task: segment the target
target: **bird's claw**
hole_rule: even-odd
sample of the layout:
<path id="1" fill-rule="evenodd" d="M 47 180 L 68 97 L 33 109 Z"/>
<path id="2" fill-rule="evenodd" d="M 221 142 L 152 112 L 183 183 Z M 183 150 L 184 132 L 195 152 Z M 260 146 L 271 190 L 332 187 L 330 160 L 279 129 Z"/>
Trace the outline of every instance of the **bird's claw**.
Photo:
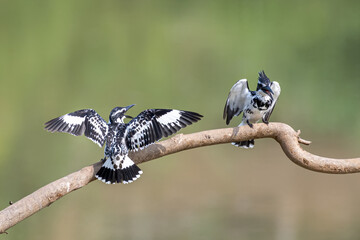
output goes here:
<path id="1" fill-rule="evenodd" d="M 253 128 L 253 124 L 251 123 L 247 120 L 247 124 L 248 124 L 250 128 Z"/>

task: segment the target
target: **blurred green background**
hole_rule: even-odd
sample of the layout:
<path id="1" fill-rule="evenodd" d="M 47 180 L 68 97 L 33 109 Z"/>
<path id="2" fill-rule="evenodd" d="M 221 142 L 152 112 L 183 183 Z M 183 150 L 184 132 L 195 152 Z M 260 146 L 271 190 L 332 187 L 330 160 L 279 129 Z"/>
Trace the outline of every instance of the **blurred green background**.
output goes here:
<path id="1" fill-rule="evenodd" d="M 7 207 L 9 201 L 16 201 L 44 185 L 99 160 L 103 155 L 103 150 L 84 137 L 75 137 L 65 134 L 51 134 L 43 130 L 43 123 L 57 116 L 83 108 L 93 108 L 106 119 L 112 107 L 136 104 L 129 114 L 134 115 L 147 108 L 173 108 L 197 111 L 205 116 L 202 121 L 183 130 L 184 133 L 227 127 L 222 118 L 222 111 L 229 89 L 238 79 L 247 78 L 252 89 L 256 87 L 258 71 L 264 69 L 268 76 L 281 84 L 282 92 L 271 120 L 283 122 L 302 130 L 302 138 L 314 141 L 306 150 L 319 155 L 342 158 L 359 157 L 360 115 L 360 77 L 360 30 L 360 1 L 287 1 L 283 0 L 263 1 L 72 1 L 14 1 L 0 1 L 0 199 L 0 209 Z M 359 174 L 345 175 L 332 175 L 316 173 L 300 168 L 287 159 L 277 143 L 270 139 L 257 140 L 254 150 L 239 149 L 227 144 L 186 151 L 140 165 L 145 174 L 133 184 L 109 186 L 97 181 L 73 193 L 10 229 L 4 239 L 236 239 L 360 239 Z M 235 127 L 240 121 L 239 117 L 230 124 Z"/>

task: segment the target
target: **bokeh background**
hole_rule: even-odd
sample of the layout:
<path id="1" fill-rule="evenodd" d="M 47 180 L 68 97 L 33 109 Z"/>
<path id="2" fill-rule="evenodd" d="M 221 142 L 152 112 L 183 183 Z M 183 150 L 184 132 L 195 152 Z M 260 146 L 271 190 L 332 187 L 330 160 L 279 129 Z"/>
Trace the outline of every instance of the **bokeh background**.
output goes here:
<path id="1" fill-rule="evenodd" d="M 112 107 L 136 104 L 130 113 L 134 115 L 147 108 L 173 108 L 197 111 L 205 116 L 202 121 L 183 130 L 184 133 L 227 127 L 222 118 L 222 111 L 229 89 L 238 79 L 247 78 L 252 89 L 256 87 L 258 71 L 264 69 L 268 76 L 281 84 L 282 92 L 271 120 L 286 123 L 302 131 L 302 137 L 313 142 L 306 150 L 319 155 L 340 158 L 359 157 L 360 115 L 360 76 L 360 1 L 288 1 L 284 0 L 262 1 L 160 1 L 84 1 L 26 1 L 0 1 L 0 209 L 7 207 L 9 201 L 16 201 L 46 184 L 99 160 L 103 155 L 103 150 L 84 137 L 75 137 L 65 134 L 51 134 L 43 130 L 43 123 L 54 117 L 83 108 L 93 108 L 106 119 Z M 313 172 L 300 168 L 287 159 L 277 143 L 271 139 L 257 140 L 254 150 L 239 149 L 228 144 L 190 150 L 139 165 L 145 173 L 134 184 L 109 186 L 97 181 L 67 196 L 12 228 L 1 238 L 12 239 L 202 239 L 360 239 L 360 174 L 342 175 L 330 175 Z M 235 127 L 241 120 L 236 118 L 230 125 Z"/>

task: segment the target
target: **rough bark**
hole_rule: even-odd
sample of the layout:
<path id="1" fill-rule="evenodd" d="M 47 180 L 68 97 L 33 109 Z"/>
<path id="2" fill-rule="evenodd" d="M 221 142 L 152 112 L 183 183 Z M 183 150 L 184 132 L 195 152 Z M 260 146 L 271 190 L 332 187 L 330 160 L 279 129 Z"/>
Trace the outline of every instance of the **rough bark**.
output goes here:
<path id="1" fill-rule="evenodd" d="M 186 135 L 180 134 L 173 137 L 167 140 L 156 143 L 141 151 L 129 154 L 135 163 L 139 164 L 174 153 L 185 150 L 199 147 L 245 140 L 263 138 L 273 138 L 280 144 L 284 152 L 289 159 L 301 167 L 318 172 L 339 174 L 360 172 L 360 158 L 346 159 L 333 159 L 314 155 L 304 150 L 300 147 L 300 143 L 305 144 L 310 144 L 310 142 L 299 138 L 300 131 L 297 132 L 288 125 L 281 123 L 270 123 L 269 125 L 263 124 L 255 124 L 253 128 L 247 126 L 232 128 L 210 130 Z M 98 162 L 78 171 L 70 174 L 47 185 L 41 188 L 4 209 L 0 213 L 0 233 L 6 233 L 6 230 L 69 193 L 82 187 L 95 180 L 94 175 L 100 167 L 102 163 Z"/>

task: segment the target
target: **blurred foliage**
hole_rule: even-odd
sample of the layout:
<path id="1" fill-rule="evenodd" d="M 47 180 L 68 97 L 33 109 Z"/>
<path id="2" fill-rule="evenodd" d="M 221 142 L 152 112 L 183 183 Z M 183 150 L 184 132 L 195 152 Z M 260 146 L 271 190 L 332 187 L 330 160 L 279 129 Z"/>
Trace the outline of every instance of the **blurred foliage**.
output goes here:
<path id="1" fill-rule="evenodd" d="M 137 104 L 131 111 L 132 116 L 146 108 L 176 108 L 201 112 L 205 117 L 203 121 L 181 131 L 185 133 L 226 126 L 221 118 L 223 106 L 229 90 L 238 79 L 247 78 L 251 89 L 256 87 L 257 72 L 264 69 L 270 79 L 278 81 L 282 87 L 282 93 L 271 120 L 284 122 L 302 130 L 304 136 L 321 144 L 319 148 L 311 148 L 329 156 L 348 157 L 359 155 L 360 115 L 359 74 L 360 34 L 359 1 L 257 1 L 118 1 L 69 1 L 32 1 L 0 1 L 0 108 L 1 112 L 0 157 L 0 205 L 3 209 L 9 200 L 15 201 L 45 184 L 100 159 L 103 152 L 87 139 L 44 132 L 42 124 L 49 119 L 81 108 L 93 108 L 105 118 L 113 107 Z M 257 141 L 258 146 L 252 151 L 247 152 L 227 146 L 218 146 L 167 157 L 167 161 L 159 160 L 141 166 L 146 172 L 141 179 L 128 187 L 93 184 L 59 202 L 9 231 L 8 239 L 113 239 L 116 235 L 132 239 L 217 239 L 221 238 L 238 239 L 308 239 L 315 235 L 320 239 L 353 239 L 359 237 L 358 222 L 360 215 L 356 202 L 360 197 L 342 188 L 346 186 L 357 186 L 348 182 L 356 177 L 334 177 L 309 173 L 286 162 L 273 164 L 278 158 L 285 159 L 276 143 Z M 281 171 L 292 180 L 288 181 L 275 180 L 268 170 Z M 325 178 L 345 195 L 339 196 L 325 183 Z M 280 189 L 290 189 L 296 185 L 300 193 L 293 190 L 288 195 Z M 315 208 L 305 205 L 312 201 L 312 194 L 316 197 Z M 346 203 L 346 208 L 336 211 L 332 207 Z M 313 184 L 308 178 L 318 182 L 320 188 L 306 186 Z M 314 219 L 320 220 L 322 224 L 309 224 Z M 235 159 L 239 154 L 250 161 Z M 334 226 L 341 223 L 344 228 L 336 230 Z M 263 163 L 268 167 L 258 173 Z M 262 181 L 267 181 L 267 187 L 262 187 Z M 259 161 L 265 155 L 267 162 Z M 266 151 L 268 144 L 274 149 Z M 326 216 L 331 209 L 333 215 Z"/>

